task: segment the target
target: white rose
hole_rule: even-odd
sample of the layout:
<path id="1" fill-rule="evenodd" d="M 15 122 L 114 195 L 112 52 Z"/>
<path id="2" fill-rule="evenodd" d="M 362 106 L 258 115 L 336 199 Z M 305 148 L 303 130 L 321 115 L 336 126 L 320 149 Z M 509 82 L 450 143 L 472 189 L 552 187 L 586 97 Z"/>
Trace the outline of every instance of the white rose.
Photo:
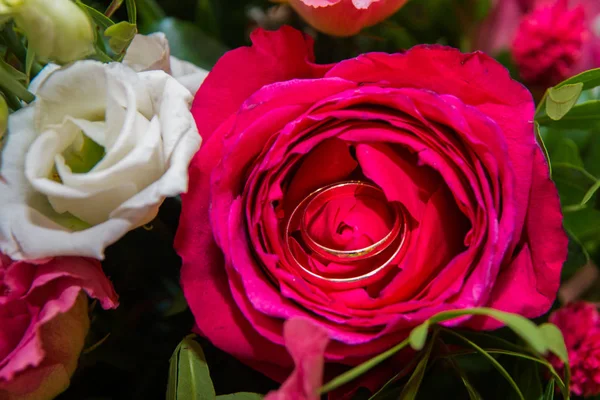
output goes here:
<path id="1" fill-rule="evenodd" d="M 48 66 L 29 88 L 37 95 L 34 103 L 10 116 L 7 142 L 2 154 L 0 189 L 0 251 L 14 259 L 34 259 L 60 255 L 76 255 L 102 258 L 104 249 L 129 231 L 149 222 L 156 216 L 159 206 L 166 197 L 175 196 L 187 190 L 189 162 L 199 148 L 201 140 L 189 109 L 193 98 L 191 93 L 173 77 L 161 70 L 145 71 L 150 65 L 138 65 L 135 70 L 121 63 L 104 64 L 94 61 L 80 61 L 63 68 Z M 129 51 L 143 54 L 137 46 L 132 45 Z"/>

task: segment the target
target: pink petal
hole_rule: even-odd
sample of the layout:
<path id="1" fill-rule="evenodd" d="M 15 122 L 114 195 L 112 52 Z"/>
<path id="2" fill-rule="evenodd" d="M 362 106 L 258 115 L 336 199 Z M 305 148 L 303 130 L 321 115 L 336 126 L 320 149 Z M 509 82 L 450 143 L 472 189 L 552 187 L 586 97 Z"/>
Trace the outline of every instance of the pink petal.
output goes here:
<path id="1" fill-rule="evenodd" d="M 305 318 L 293 318 L 284 323 L 284 336 L 286 347 L 294 360 L 295 368 L 293 372 L 283 384 L 279 390 L 267 394 L 264 400 L 315 400 L 319 399 L 318 389 L 322 386 L 324 363 L 324 353 L 330 338 L 326 331 Z"/>
<path id="2" fill-rule="evenodd" d="M 217 127 L 236 111 L 247 98 L 263 86 L 273 83 L 298 78 L 314 78 L 321 77 L 329 67 L 314 65 L 313 42 L 311 38 L 289 27 L 285 26 L 274 32 L 258 29 L 252 33 L 251 38 L 253 45 L 249 47 L 242 47 L 226 53 L 215 65 L 196 94 L 192 109 L 201 136 L 205 139 L 213 133 Z"/>

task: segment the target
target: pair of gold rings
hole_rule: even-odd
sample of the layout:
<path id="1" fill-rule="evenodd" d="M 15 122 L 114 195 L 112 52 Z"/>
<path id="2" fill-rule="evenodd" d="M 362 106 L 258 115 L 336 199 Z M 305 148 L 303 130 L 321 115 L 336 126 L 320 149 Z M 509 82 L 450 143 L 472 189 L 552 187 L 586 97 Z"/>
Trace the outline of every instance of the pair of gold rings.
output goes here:
<path id="1" fill-rule="evenodd" d="M 320 286 L 336 289 L 347 289 L 366 286 L 386 275 L 405 246 L 407 231 L 407 222 L 404 208 L 398 203 L 388 203 L 384 193 L 380 188 L 371 183 L 359 181 L 346 181 L 322 187 L 310 194 L 293 210 L 288 219 L 284 234 L 286 249 L 295 268 L 299 274 L 309 281 Z M 382 238 L 376 242 L 366 247 L 354 249 L 336 249 L 322 243 L 310 234 L 309 216 L 313 215 L 334 199 L 346 196 L 358 198 L 363 197 L 368 197 L 387 204 L 393 217 L 393 222 L 390 231 Z M 318 272 L 299 261 L 296 252 L 299 245 L 306 253 L 325 264 L 332 263 L 357 266 L 355 274 L 336 275 Z"/>

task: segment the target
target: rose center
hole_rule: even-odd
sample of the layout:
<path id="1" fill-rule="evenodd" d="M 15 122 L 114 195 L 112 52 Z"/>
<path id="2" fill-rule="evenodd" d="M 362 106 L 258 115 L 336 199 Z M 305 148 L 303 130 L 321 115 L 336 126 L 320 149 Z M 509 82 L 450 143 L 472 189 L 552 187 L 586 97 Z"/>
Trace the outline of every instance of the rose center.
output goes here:
<path id="1" fill-rule="evenodd" d="M 313 195 L 309 201 L 304 212 L 302 224 L 306 239 L 320 248 L 329 248 L 335 251 L 350 251 L 365 248 L 381 241 L 389 235 L 393 227 L 396 216 L 395 210 L 387 201 L 382 191 L 374 186 L 354 183 L 347 183 L 324 189 Z"/>
<path id="2" fill-rule="evenodd" d="M 326 186 L 310 194 L 299 204 L 290 216 L 285 233 L 286 237 L 287 249 L 299 272 L 314 283 L 347 287 L 356 287 L 365 286 L 387 272 L 398 258 L 405 243 L 406 222 L 402 206 L 388 202 L 382 190 L 371 183 L 356 181 L 349 181 Z"/>

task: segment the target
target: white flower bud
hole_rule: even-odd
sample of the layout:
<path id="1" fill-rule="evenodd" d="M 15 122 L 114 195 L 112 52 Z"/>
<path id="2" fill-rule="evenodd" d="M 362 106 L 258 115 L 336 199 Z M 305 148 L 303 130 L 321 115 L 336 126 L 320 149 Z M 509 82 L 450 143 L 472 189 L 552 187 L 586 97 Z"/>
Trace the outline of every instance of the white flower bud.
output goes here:
<path id="1" fill-rule="evenodd" d="M 92 24 L 86 13 L 70 0 L 0 0 L 0 12 L 5 8 L 10 9 L 17 26 L 25 32 L 29 45 L 40 59 L 66 63 L 80 59 L 94 52 L 94 41 L 95 37 Z"/>

